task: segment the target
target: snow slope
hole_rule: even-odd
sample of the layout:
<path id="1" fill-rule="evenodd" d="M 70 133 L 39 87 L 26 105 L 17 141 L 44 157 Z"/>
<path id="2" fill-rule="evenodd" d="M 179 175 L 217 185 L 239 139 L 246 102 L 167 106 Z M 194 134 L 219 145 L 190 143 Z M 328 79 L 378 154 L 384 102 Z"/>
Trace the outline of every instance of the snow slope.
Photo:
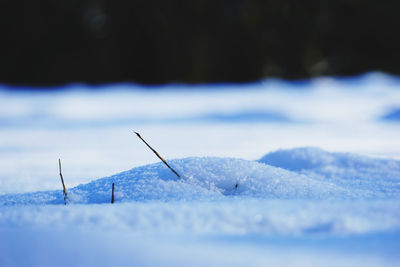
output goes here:
<path id="1" fill-rule="evenodd" d="M 270 165 L 286 169 L 301 174 L 318 179 L 331 182 L 346 189 L 355 195 L 375 197 L 399 197 L 400 183 L 400 161 L 387 159 L 379 159 L 348 153 L 330 153 L 317 148 L 308 147 L 303 148 L 280 150 L 268 154 L 261 158 L 259 161 Z"/>
<path id="2" fill-rule="evenodd" d="M 224 229 L 227 225 L 239 232 L 245 232 L 256 228 L 262 221 L 263 231 L 269 233 L 273 230 L 297 221 L 288 228 L 289 233 L 313 231 L 333 232 L 338 231 L 347 232 L 349 227 L 353 233 L 363 229 L 400 230 L 399 202 L 400 196 L 400 162 L 395 160 L 377 159 L 346 153 L 331 153 L 315 148 L 300 148 L 273 152 L 266 155 L 258 162 L 238 159 L 209 157 L 170 160 L 170 164 L 182 175 L 181 180 L 162 163 L 147 165 L 77 186 L 68 190 L 69 204 L 93 204 L 110 203 L 112 183 L 115 183 L 115 203 L 126 203 L 122 209 L 134 209 L 128 213 L 140 214 L 148 220 L 158 208 L 164 212 L 153 220 L 159 221 L 159 225 L 152 230 L 163 229 L 160 221 L 167 221 L 181 212 L 195 218 L 188 221 L 171 220 L 171 224 L 185 223 L 197 228 L 205 222 L 204 217 L 214 222 L 216 228 Z M 0 195 L 0 207 L 3 206 L 0 222 L 22 223 L 47 209 L 51 210 L 49 218 L 62 216 L 56 214 L 61 211 L 64 215 L 84 217 L 99 216 L 96 211 L 102 206 L 77 206 L 77 212 L 72 208 L 66 211 L 56 207 L 47 207 L 42 204 L 64 204 L 62 190 L 29 193 Z M 15 213 L 15 205 L 20 205 L 21 216 L 10 220 L 9 215 Z M 347 224 L 342 221 L 346 217 L 363 223 Z M 128 203 L 144 203 L 145 207 L 130 207 Z M 209 213 L 217 212 L 217 222 Z M 119 216 L 112 208 L 107 208 L 110 213 Z M 140 229 L 152 228 L 152 226 L 140 225 Z M 263 206 L 268 206 L 265 212 L 258 209 Z M 40 205 L 37 207 L 24 207 L 25 205 Z M 280 217 L 279 224 L 273 221 Z M 211 206 L 211 211 L 203 211 Z M 268 217 L 275 219 L 264 221 Z M 241 226 L 236 230 L 239 221 Z M 29 216 L 23 216 L 28 211 Z M 122 219 L 121 224 L 126 226 Z M 238 217 L 233 219 L 235 213 Z M 329 206 L 330 211 L 325 210 Z"/>
<path id="3" fill-rule="evenodd" d="M 119 266 L 151 266 L 155 265 L 176 266 L 194 265 L 277 266 L 396 266 L 399 262 L 400 212 L 399 161 L 368 158 L 352 154 L 331 153 L 315 148 L 299 148 L 269 153 L 258 162 L 231 158 L 197 157 L 171 160 L 170 164 L 182 175 L 182 179 L 177 178 L 163 163 L 146 165 L 68 189 L 71 205 L 63 206 L 62 190 L 30 193 L 0 195 L 0 248 L 4 251 L 0 255 L 0 266 L 49 266 L 56 261 L 63 266 L 78 265 Z M 110 205 L 111 183 L 116 184 L 116 201 L 115 205 Z M 28 251 L 22 259 L 18 255 L 24 251 Z"/>
<path id="4" fill-rule="evenodd" d="M 220 199 L 224 196 L 235 196 L 271 199 L 318 199 L 369 198 L 385 198 L 400 197 L 400 161 L 376 159 L 351 154 L 337 153 L 330 153 L 314 148 L 299 148 L 301 149 L 282 150 L 268 154 L 259 161 L 270 165 L 240 159 L 207 157 L 203 158 L 196 157 L 172 160 L 171 164 L 182 176 L 181 180 L 161 163 L 147 165 L 77 186 L 69 190 L 70 203 L 109 203 L 111 186 L 115 182 L 117 202 L 156 200 L 166 201 L 189 200 L 205 200 Z M 32 193 L 0 196 L 0 205 L 19 204 L 58 204 L 63 203 L 63 197 L 61 191 L 49 191 Z"/>

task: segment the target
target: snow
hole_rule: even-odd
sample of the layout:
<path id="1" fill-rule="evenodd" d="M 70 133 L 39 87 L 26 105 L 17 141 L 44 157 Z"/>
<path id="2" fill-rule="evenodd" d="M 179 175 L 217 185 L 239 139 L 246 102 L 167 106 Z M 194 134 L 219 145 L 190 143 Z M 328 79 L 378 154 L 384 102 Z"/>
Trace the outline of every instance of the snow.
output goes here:
<path id="1" fill-rule="evenodd" d="M 389 112 L 382 117 L 383 120 L 394 121 L 399 121 L 400 119 L 400 109 L 398 108 L 396 109 L 395 109 Z"/>
<path id="2" fill-rule="evenodd" d="M 400 78 L 378 73 L 371 73 L 348 79 L 322 78 L 301 82 L 269 80 L 243 85 L 169 85 L 153 88 L 130 84 L 106 85 L 93 92 L 87 85 L 71 85 L 54 92 L 8 91 L 6 85 L 0 86 L 0 266 L 254 266 L 400 266 L 400 145 L 398 120 L 389 118 L 386 114 L 396 113 L 400 102 Z M 138 131 L 168 162 L 183 177 L 178 179 L 131 131 Z M 58 169 L 58 158 L 62 159 L 64 176 L 69 196 L 68 205 L 64 205 Z M 111 183 L 115 183 L 115 203 L 111 205 Z"/>
<path id="3" fill-rule="evenodd" d="M 256 237 L 256 245 L 249 244 L 249 240 L 245 238 L 231 238 L 227 237 L 211 238 L 197 238 L 160 235 L 155 238 L 127 232 L 73 231 L 49 231 L 43 230 L 22 232 L 17 230 L 4 231 L 0 230 L 1 236 L 10 240 L 6 245 L 0 240 L 3 256 L 23 252 L 23 256 L 15 256 L 13 261 L 1 260 L 2 266 L 51 266 L 55 263 L 60 266 L 195 266 L 338 266 L 398 266 L 399 261 L 385 258 L 389 254 L 393 255 L 395 251 L 385 251 L 381 249 L 387 243 L 393 244 L 393 237 L 398 239 L 399 235 L 381 235 L 378 242 L 375 236 L 354 237 L 350 239 L 344 238 L 331 239 L 323 238 L 308 240 L 301 238 L 289 239 L 281 238 L 276 246 L 268 245 L 274 242 L 274 238 L 262 237 Z M 369 250 L 374 252 L 365 255 L 358 251 Z M 340 247 L 345 242 L 346 246 Z M 398 244 L 394 249 L 399 249 Z"/>
<path id="4" fill-rule="evenodd" d="M 259 161 L 270 165 L 240 159 L 208 157 L 201 158 L 197 157 L 172 160 L 171 165 L 181 174 L 180 179 L 162 163 L 147 165 L 77 186 L 69 190 L 70 203 L 82 204 L 109 203 L 112 184 L 116 185 L 115 197 L 120 202 L 133 201 L 160 200 L 162 201 L 222 200 L 224 196 L 229 196 L 274 199 L 334 199 L 357 198 L 381 198 L 400 197 L 400 161 L 392 160 L 374 159 L 356 155 L 340 153 L 330 153 L 314 148 L 301 148 L 303 149 L 282 150 L 268 154 Z M 49 191 L 32 193 L 0 196 L 0 205 L 23 204 L 64 204 L 63 196 L 60 191 Z"/>
<path id="5" fill-rule="evenodd" d="M 333 183 L 346 189 L 346 191 L 351 191 L 353 195 L 376 197 L 399 197 L 400 181 L 400 161 L 395 160 L 370 158 L 349 153 L 330 153 L 317 148 L 300 148 L 288 150 L 279 150 L 266 155 L 259 161 L 274 166 L 279 167 L 312 177 L 317 179 L 319 178 Z"/>

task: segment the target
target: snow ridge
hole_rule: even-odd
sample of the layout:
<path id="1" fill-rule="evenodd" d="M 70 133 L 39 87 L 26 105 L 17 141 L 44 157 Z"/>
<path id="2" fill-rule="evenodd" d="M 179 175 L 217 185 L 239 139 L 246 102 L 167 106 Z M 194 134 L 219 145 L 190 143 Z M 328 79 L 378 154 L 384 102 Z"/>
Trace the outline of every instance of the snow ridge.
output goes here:
<path id="1" fill-rule="evenodd" d="M 157 200 L 166 202 L 170 201 L 219 200 L 229 197 L 276 199 L 338 199 L 361 198 L 400 198 L 400 162 L 393 160 L 374 159 L 351 154 L 339 153 L 331 153 L 315 148 L 299 148 L 288 150 L 280 150 L 266 155 L 258 162 L 232 158 L 198 157 L 171 160 L 170 164 L 182 175 L 182 179 L 177 178 L 174 174 L 161 163 L 147 165 L 77 186 L 68 190 L 70 203 L 84 204 L 99 203 L 110 203 L 112 182 L 116 185 L 115 194 L 116 202 L 143 201 Z M 61 190 L 22 194 L 6 195 L 0 196 L 0 205 L 27 204 L 63 204 L 63 196 Z"/>
<path id="2" fill-rule="evenodd" d="M 322 150 L 318 148 L 308 147 L 302 148 L 280 150 L 270 153 L 261 158 L 259 162 L 282 168 L 320 180 L 328 181 L 336 184 L 346 189 L 346 191 L 352 191 L 354 196 L 359 195 L 359 197 L 377 197 L 381 198 L 400 197 L 400 161 L 388 159 L 377 159 L 349 153 L 333 153 Z"/>

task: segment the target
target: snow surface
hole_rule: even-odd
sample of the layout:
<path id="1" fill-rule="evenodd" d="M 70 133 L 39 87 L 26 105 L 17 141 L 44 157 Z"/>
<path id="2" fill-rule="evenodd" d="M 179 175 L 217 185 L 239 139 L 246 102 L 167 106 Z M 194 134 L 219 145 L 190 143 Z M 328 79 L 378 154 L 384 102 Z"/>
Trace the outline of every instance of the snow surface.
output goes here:
<path id="1" fill-rule="evenodd" d="M 0 247 L 8 254 L 0 254 L 0 263 L 4 266 L 32 265 L 43 266 L 64 258 L 65 253 L 45 254 L 39 252 L 50 244 L 70 255 L 84 251 L 88 255 L 78 257 L 80 261 L 68 259 L 62 262 L 62 266 L 91 264 L 109 266 L 116 264 L 126 266 L 131 264 L 143 266 L 162 265 L 172 266 L 189 264 L 196 266 L 213 265 L 261 266 L 268 264 L 283 266 L 312 266 L 317 265 L 338 266 L 396 266 L 400 261 L 399 251 L 400 225 L 400 162 L 395 160 L 374 159 L 351 154 L 331 153 L 315 148 L 300 148 L 269 153 L 260 160 L 280 167 L 275 167 L 257 162 L 231 158 L 199 157 L 173 160 L 169 163 L 182 175 L 181 180 L 161 163 L 147 165 L 68 189 L 70 205 L 64 206 L 62 190 L 31 193 L 0 195 Z M 111 183 L 116 184 L 115 205 L 110 205 Z M 14 255 L 26 250 L 31 251 L 23 261 Z M 104 245 L 104 241 L 117 244 L 117 249 L 110 245 Z M 150 251 L 158 251 L 156 259 Z M 29 236 L 28 240 L 38 240 L 26 242 L 23 236 Z M 129 252 L 128 246 L 135 252 Z"/>
<path id="2" fill-rule="evenodd" d="M 385 120 L 399 121 L 400 119 L 400 109 L 398 108 L 396 109 L 395 109 L 386 114 L 381 118 Z"/>
<path id="3" fill-rule="evenodd" d="M 400 266 L 400 126 L 398 120 L 386 117 L 398 109 L 400 101 L 400 82 L 398 78 L 378 73 L 373 73 L 350 79 L 325 78 L 293 83 L 271 80 L 245 85 L 169 85 L 151 89 L 129 84 L 103 86 L 97 93 L 84 85 L 72 85 L 55 92 L 14 92 L 0 89 L 0 266 L 303 266 Z M 181 175 L 180 180 L 137 139 L 132 130 L 139 131 Z M 69 198 L 68 205 L 64 205 L 57 162 L 61 156 Z M 115 203 L 111 205 L 111 183 L 115 183 Z"/>
<path id="4" fill-rule="evenodd" d="M 371 197 L 399 197 L 400 181 L 400 161 L 396 160 L 370 158 L 349 153 L 330 153 L 317 148 L 302 148 L 276 151 L 268 154 L 261 158 L 259 161 L 270 165 L 282 168 L 312 177 L 318 179 L 331 182 L 343 188 L 354 196 L 358 195 L 362 197 L 370 196 Z"/>
<path id="5" fill-rule="evenodd" d="M 358 198 L 385 198 L 400 197 L 400 161 L 392 160 L 375 159 L 351 154 L 337 153 L 330 153 L 314 148 L 300 148 L 302 149 L 282 150 L 268 154 L 259 161 L 270 165 L 251 161 L 229 158 L 217 158 L 213 157 L 176 159 L 170 162 L 182 177 L 179 178 L 162 163 L 158 163 L 135 168 L 112 176 L 96 180 L 86 184 L 80 185 L 68 190 L 70 203 L 82 204 L 109 203 L 112 184 L 116 185 L 115 193 L 117 200 L 122 202 L 133 201 L 162 200 L 160 201 L 222 200 L 224 196 L 235 196 L 271 199 L 335 199 Z M 62 191 L 54 191 L 17 194 L 0 195 L 0 205 L 23 204 L 60 204 L 64 203 Z"/>

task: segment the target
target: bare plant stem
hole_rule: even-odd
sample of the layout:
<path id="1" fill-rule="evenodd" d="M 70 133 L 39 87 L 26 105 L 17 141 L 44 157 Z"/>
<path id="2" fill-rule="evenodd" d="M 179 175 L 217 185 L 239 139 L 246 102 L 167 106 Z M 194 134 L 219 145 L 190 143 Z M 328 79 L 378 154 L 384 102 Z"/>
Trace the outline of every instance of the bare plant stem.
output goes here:
<path id="1" fill-rule="evenodd" d="M 115 188 L 114 183 L 112 183 L 112 195 L 111 202 L 113 205 L 114 201 L 114 186 Z"/>
<path id="2" fill-rule="evenodd" d="M 63 188 L 64 199 L 64 203 L 66 206 L 68 198 L 67 191 L 65 186 L 64 181 L 62 174 L 61 164 L 61 160 L 59 158 L 59 173 L 60 175 Z"/>
<path id="3" fill-rule="evenodd" d="M 171 170 L 178 178 L 182 178 L 181 177 L 167 162 L 159 155 L 157 151 L 152 148 L 141 136 L 139 133 L 135 132 L 134 133 L 152 150 L 152 152 L 156 154 L 156 156 Z"/>

